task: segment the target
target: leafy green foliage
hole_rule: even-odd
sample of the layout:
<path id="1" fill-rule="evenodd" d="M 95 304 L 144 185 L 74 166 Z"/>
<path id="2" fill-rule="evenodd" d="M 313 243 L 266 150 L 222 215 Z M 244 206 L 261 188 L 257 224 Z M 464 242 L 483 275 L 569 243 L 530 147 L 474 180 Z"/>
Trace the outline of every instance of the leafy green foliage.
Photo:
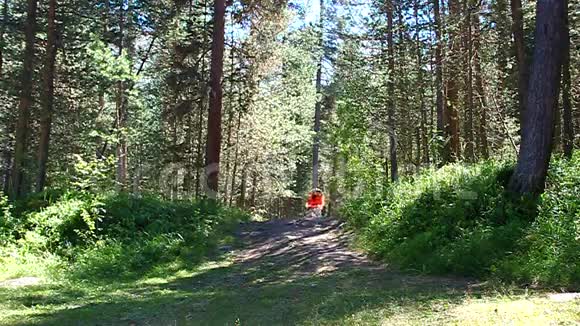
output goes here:
<path id="1" fill-rule="evenodd" d="M 579 282 L 579 206 L 579 180 L 575 171 L 578 167 L 578 155 L 571 162 L 556 160 L 551 171 L 548 189 L 538 203 L 525 198 L 515 199 L 504 191 L 504 186 L 511 172 L 511 164 L 490 161 L 471 166 L 457 164 L 444 167 L 438 170 L 427 170 L 413 178 L 402 180 L 382 192 L 370 192 L 347 203 L 342 210 L 343 215 L 353 227 L 360 231 L 363 246 L 375 255 L 393 262 L 406 269 L 430 273 L 452 273 L 479 277 L 493 275 L 503 279 L 515 279 L 521 281 L 535 281 L 551 285 L 573 285 Z"/>
<path id="2" fill-rule="evenodd" d="M 12 205 L 8 201 L 7 197 L 0 193 L 0 244 L 3 244 L 4 240 L 10 236 L 10 232 L 13 227 L 14 221 L 12 217 Z"/>
<path id="3" fill-rule="evenodd" d="M 580 175 L 577 170 L 580 165 L 580 154 L 576 154 L 570 161 L 564 160 L 554 160 L 549 175 L 547 190 L 542 196 L 540 202 L 538 216 L 526 232 L 525 238 L 521 238 L 519 251 L 498 264 L 497 272 L 502 275 L 506 275 L 515 280 L 540 282 L 552 285 L 580 284 Z"/>
<path id="4" fill-rule="evenodd" d="M 206 201 L 166 201 L 156 196 L 146 195 L 139 197 L 126 194 L 110 194 L 96 195 L 85 192 L 69 192 L 40 209 L 23 212 L 16 223 L 3 223 L 2 241 L 17 249 L 17 256 L 35 255 L 39 257 L 56 254 L 63 260 L 63 268 L 69 270 L 68 274 L 84 278 L 91 275 L 92 279 L 129 275 L 152 268 L 158 264 L 174 262 L 178 260 L 194 263 L 204 257 L 238 222 L 247 218 L 243 212 Z"/>

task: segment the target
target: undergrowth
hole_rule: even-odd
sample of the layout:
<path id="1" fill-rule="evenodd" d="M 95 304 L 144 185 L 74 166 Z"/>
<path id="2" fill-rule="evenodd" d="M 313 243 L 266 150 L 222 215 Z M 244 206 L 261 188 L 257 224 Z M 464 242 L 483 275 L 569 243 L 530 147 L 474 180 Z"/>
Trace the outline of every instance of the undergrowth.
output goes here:
<path id="1" fill-rule="evenodd" d="M 111 280 L 129 280 L 153 273 L 161 268 L 180 268 L 197 264 L 232 232 L 237 223 L 248 218 L 246 214 L 236 209 L 225 207 L 209 201 L 167 201 L 153 195 L 136 196 L 115 193 L 97 194 L 86 192 L 64 192 L 59 194 L 45 193 L 11 204 L 4 197 L 0 197 L 0 280 L 20 276 L 65 277 L 74 280 L 104 282 Z"/>
<path id="2" fill-rule="evenodd" d="M 419 175 L 403 180 L 380 192 L 369 192 L 348 202 L 342 209 L 342 215 L 359 234 L 362 246 L 377 257 L 387 260 L 405 269 L 425 273 L 444 274 L 451 273 L 460 275 L 499 279 L 503 281 L 575 288 L 580 285 L 580 175 L 577 171 L 580 166 L 580 154 L 576 154 L 572 160 L 556 159 L 552 162 L 545 192 L 539 199 L 517 198 L 507 192 L 505 188 L 513 168 L 511 163 L 489 161 L 472 165 L 457 164 L 424 171 Z"/>

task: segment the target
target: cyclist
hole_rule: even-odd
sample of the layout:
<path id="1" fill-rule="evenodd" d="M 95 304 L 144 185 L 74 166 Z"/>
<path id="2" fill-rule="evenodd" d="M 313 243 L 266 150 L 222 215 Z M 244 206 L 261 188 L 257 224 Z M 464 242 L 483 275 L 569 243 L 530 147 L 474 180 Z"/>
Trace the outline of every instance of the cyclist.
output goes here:
<path id="1" fill-rule="evenodd" d="M 314 189 L 309 193 L 306 205 L 308 212 L 313 214 L 317 217 L 321 216 L 324 212 L 325 204 L 325 199 L 324 195 L 320 189 L 316 188 L 317 189 Z"/>

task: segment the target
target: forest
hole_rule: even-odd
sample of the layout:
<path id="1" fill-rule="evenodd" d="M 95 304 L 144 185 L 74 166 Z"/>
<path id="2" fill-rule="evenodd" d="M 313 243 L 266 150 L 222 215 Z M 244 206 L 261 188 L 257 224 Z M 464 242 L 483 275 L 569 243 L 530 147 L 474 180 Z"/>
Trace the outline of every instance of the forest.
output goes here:
<path id="1" fill-rule="evenodd" d="M 580 323 L 580 15 L 580 0 L 0 0 L 0 325 L 547 325 Z M 304 205 L 314 188 L 325 195 L 324 214 L 310 216 Z"/>

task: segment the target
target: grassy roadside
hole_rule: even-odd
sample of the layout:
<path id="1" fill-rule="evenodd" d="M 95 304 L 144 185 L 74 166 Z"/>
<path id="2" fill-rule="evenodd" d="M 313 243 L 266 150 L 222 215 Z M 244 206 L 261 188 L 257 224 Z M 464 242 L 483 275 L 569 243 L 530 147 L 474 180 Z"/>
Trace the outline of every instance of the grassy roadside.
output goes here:
<path id="1" fill-rule="evenodd" d="M 346 202 L 341 211 L 343 217 L 360 238 L 360 243 L 364 249 L 375 257 L 396 265 L 402 269 L 437 275 L 455 275 L 498 280 L 522 285 L 531 284 L 537 287 L 562 288 L 571 291 L 580 289 L 580 173 L 580 155 L 576 155 L 570 160 L 555 157 L 551 164 L 545 192 L 539 198 L 517 197 L 505 189 L 514 167 L 511 162 L 486 161 L 475 164 L 459 164 L 447 165 L 439 169 L 427 169 L 411 178 L 402 179 L 388 188 L 367 192 Z"/>
<path id="2" fill-rule="evenodd" d="M 419 283 L 416 278 L 401 274 L 351 268 L 338 270 L 327 274 L 289 277 L 288 266 L 261 265 L 256 268 L 248 268 L 235 263 L 230 253 L 195 266 L 168 264 L 133 280 L 72 281 L 63 274 L 61 278 L 45 279 L 39 285 L 17 288 L 0 288 L 0 325 L 245 325 L 550 325 L 578 325 L 580 321 L 580 301 L 556 302 L 549 299 L 545 293 L 531 291 L 527 294 L 520 290 L 508 290 L 490 287 L 469 291 L 427 278 Z"/>
<path id="3" fill-rule="evenodd" d="M 292 256 L 277 256 L 272 253 L 255 261 L 252 265 L 238 264 L 231 249 L 254 251 L 264 249 L 252 243 L 244 244 L 233 236 L 238 219 L 219 214 L 205 221 L 227 221 L 218 228 L 209 227 L 199 228 L 200 223 L 179 223 L 182 216 L 188 219 L 189 204 L 182 208 L 168 202 L 161 210 L 159 202 L 130 202 L 129 209 L 117 209 L 124 214 L 113 214 L 115 206 L 107 205 L 107 215 L 124 217 L 128 222 L 136 221 L 153 206 L 171 227 L 170 232 L 160 229 L 155 237 L 150 232 L 140 231 L 143 236 L 134 243 L 130 234 L 115 241 L 96 241 L 89 247 L 78 247 L 72 256 L 52 254 L 47 251 L 38 251 L 32 236 L 41 235 L 40 239 L 59 240 L 62 233 L 48 233 L 44 229 L 26 233 L 25 240 L 0 248 L 0 325 L 450 325 L 544 325 L 548 324 L 575 325 L 580 324 L 580 301 L 554 302 L 541 292 L 525 292 L 491 286 L 466 291 L 464 281 L 453 280 L 442 282 L 440 278 L 404 274 L 384 269 L 361 268 L 352 264 L 322 273 L 296 274 L 295 261 L 303 256 L 317 235 L 291 243 L 284 242 L 288 235 L 299 236 L 300 232 L 289 234 L 283 229 L 276 228 L 261 236 L 271 240 L 271 246 L 297 245 Z M 39 284 L 17 287 L 6 286 L 5 279 L 35 276 Z M 323 255 L 314 248 L 309 259 L 324 259 Z M 248 231 L 263 231 L 262 224 L 251 224 Z M 145 224 L 146 230 L 156 230 L 156 223 Z M 79 214 L 70 214 L 72 221 Z M 120 208 L 128 207 L 124 201 Z M 321 237 L 327 241 L 339 241 Z"/>
<path id="4" fill-rule="evenodd" d="M 16 289 L 0 288 L 0 325 L 128 325 L 132 323 L 139 325 L 334 325 L 537 325 L 577 325 L 580 321 L 580 301 L 553 302 L 541 294 L 527 294 L 488 292 L 468 293 L 445 289 L 436 285 L 425 287 L 366 272 L 354 271 L 340 272 L 324 276 L 300 278 L 289 282 L 279 281 L 262 284 L 259 280 L 263 271 L 247 275 L 232 263 L 231 256 L 216 262 L 208 262 L 192 270 L 178 270 L 169 276 L 159 277 L 147 277 L 131 283 L 87 284 L 63 281 Z"/>

